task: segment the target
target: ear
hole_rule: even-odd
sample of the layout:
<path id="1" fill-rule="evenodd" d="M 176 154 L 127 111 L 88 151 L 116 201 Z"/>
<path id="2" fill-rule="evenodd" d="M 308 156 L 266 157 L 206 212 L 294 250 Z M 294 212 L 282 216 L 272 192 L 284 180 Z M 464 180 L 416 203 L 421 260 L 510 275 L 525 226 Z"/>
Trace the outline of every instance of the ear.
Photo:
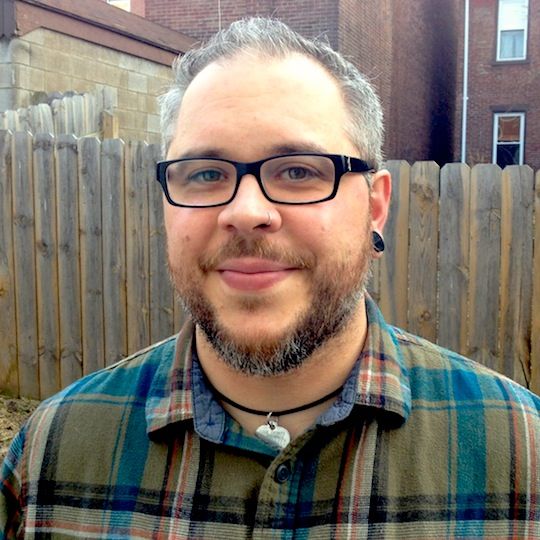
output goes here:
<path id="1" fill-rule="evenodd" d="M 371 179 L 370 199 L 371 217 L 371 229 L 376 231 L 382 234 L 387 219 L 390 204 L 392 184 L 391 176 L 388 170 L 383 169 L 376 172 Z M 383 255 L 377 254 L 376 257 Z"/>

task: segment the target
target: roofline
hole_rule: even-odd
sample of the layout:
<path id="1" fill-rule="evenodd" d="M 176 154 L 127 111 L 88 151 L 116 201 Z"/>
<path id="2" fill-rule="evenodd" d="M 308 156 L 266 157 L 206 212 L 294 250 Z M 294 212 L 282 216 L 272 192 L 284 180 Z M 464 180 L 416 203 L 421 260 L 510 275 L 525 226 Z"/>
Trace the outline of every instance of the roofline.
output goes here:
<path id="1" fill-rule="evenodd" d="M 1 29 L 2 35 L 7 37 L 22 36 L 38 28 L 44 28 L 146 59 L 169 66 L 176 56 L 184 53 L 195 44 L 196 40 L 184 34 L 162 26 L 131 13 L 123 11 L 100 0 L 85 0 L 85 2 L 74 2 L 70 0 L 0 0 L 2 17 Z"/>

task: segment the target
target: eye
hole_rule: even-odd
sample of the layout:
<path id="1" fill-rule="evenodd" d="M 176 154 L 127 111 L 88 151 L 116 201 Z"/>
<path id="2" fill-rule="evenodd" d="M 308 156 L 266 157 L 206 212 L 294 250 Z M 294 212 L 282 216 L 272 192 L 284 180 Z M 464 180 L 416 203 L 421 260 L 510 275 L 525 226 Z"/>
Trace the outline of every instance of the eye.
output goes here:
<path id="1" fill-rule="evenodd" d="M 276 180 L 281 180 L 282 182 L 299 183 L 320 180 L 322 177 L 322 173 L 315 167 L 301 163 L 283 163 L 275 172 L 272 177 Z"/>
<path id="2" fill-rule="evenodd" d="M 226 180 L 226 175 L 222 171 L 215 169 L 207 169 L 198 171 L 189 174 L 186 179 L 187 182 L 202 183 L 215 183 L 221 181 Z"/>
<path id="3" fill-rule="evenodd" d="M 291 166 L 283 171 L 286 178 L 293 180 L 303 180 L 314 177 L 316 173 L 312 170 L 302 166 Z"/>

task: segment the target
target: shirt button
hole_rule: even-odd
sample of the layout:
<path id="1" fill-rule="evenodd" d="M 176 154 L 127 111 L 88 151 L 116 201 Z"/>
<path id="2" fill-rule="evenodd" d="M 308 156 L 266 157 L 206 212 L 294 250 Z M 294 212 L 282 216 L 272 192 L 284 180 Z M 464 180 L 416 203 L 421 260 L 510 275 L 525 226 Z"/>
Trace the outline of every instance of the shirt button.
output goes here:
<path id="1" fill-rule="evenodd" d="M 280 464 L 276 469 L 274 477 L 276 482 L 281 484 L 286 482 L 290 479 L 291 473 L 290 462 L 285 462 L 287 463 Z"/>

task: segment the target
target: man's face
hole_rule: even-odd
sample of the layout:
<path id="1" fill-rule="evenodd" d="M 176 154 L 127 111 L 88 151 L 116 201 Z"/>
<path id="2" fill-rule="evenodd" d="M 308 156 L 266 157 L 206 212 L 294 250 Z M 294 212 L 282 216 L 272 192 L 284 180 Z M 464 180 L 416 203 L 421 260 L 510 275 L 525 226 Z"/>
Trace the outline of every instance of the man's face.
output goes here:
<path id="1" fill-rule="evenodd" d="M 198 330 L 228 364 L 245 373 L 265 375 L 286 372 L 298 366 L 320 345 L 358 320 L 358 308 L 372 254 L 370 230 L 383 228 L 388 201 L 388 179 L 383 172 L 382 180 L 377 177 L 371 194 L 361 174 L 348 174 L 343 177 L 336 198 L 328 202 L 299 206 L 279 205 L 265 199 L 254 177 L 248 175 L 243 178 L 235 199 L 226 206 L 214 208 L 177 208 L 164 203 L 170 271 L 177 291 L 198 325 Z M 343 131 L 348 116 L 339 89 L 333 79 L 318 64 L 298 54 L 282 60 L 272 60 L 243 55 L 221 63 L 211 64 L 197 76 L 187 90 L 180 110 L 175 134 L 167 158 L 210 156 L 249 162 L 280 154 L 298 152 L 319 152 L 360 156 Z"/>

